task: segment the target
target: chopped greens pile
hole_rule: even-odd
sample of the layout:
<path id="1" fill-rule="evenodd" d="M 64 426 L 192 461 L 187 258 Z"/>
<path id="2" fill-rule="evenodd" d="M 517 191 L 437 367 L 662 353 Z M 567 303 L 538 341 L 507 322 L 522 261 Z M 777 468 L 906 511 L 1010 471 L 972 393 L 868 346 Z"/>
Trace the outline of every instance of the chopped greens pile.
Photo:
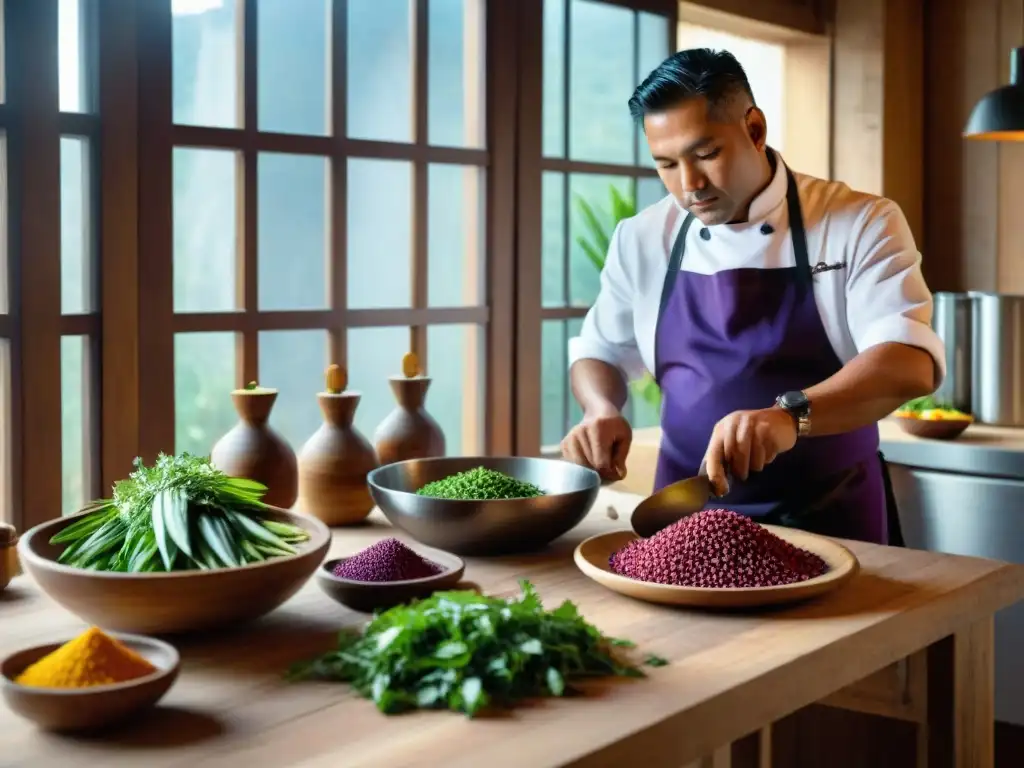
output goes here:
<path id="1" fill-rule="evenodd" d="M 213 467 L 209 459 L 185 454 L 178 456 L 160 455 L 152 467 L 146 467 L 138 457 L 129 478 L 115 483 L 112 498 L 95 501 L 84 510 L 86 514 L 50 539 L 52 544 L 67 544 L 57 562 L 82 569 L 127 572 L 149 572 L 214 569 L 244 565 L 298 552 L 293 545 L 309 538 L 300 527 L 275 521 L 263 513 L 265 486 L 250 480 L 230 477 Z"/>
<path id="2" fill-rule="evenodd" d="M 553 611 L 545 610 L 532 584 L 522 580 L 520 597 L 508 599 L 483 596 L 471 591 L 440 592 L 424 600 L 393 608 L 373 618 L 362 634 L 342 632 L 337 650 L 294 667 L 288 675 L 292 680 L 317 679 L 349 682 L 361 695 L 372 700 L 383 714 L 394 714 L 413 709 L 447 709 L 473 716 L 489 705 L 511 706 L 519 699 L 542 696 L 562 696 L 571 692 L 572 680 L 607 676 L 644 677 L 642 669 L 614 656 L 614 647 L 634 647 L 630 642 L 606 637 L 584 620 L 569 600 Z M 666 660 L 648 656 L 647 665 L 664 666 Z"/>
<path id="3" fill-rule="evenodd" d="M 503 473 L 482 467 L 477 467 L 426 484 L 417 491 L 418 495 L 435 498 L 455 500 L 491 500 L 531 498 L 544 495 L 544 491 L 530 483 L 518 480 Z"/>

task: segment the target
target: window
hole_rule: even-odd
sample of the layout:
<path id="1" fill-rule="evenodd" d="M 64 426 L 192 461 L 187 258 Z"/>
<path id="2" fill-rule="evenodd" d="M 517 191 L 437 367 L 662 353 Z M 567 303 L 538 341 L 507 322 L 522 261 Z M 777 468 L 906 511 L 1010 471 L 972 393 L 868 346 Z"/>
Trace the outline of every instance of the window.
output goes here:
<path id="1" fill-rule="evenodd" d="M 7 220 L 8 214 L 7 132 L 8 126 L 8 107 L 6 103 L 6 80 L 4 67 L 7 32 L 4 16 L 4 1 L 0 0 L 0 522 L 13 522 L 12 453 L 14 445 L 12 386 L 12 342 L 14 327 L 10 312 L 10 276 Z"/>
<path id="2" fill-rule="evenodd" d="M 483 383 L 486 328 L 490 320 L 485 284 L 486 200 L 490 159 L 485 142 L 484 0 L 380 0 L 374 3 L 333 3 L 328 0 L 267 0 L 243 4 L 225 0 L 175 0 L 170 6 L 147 9 L 142 22 L 160 31 L 163 48 L 143 63 L 144 94 L 172 93 L 171 103 L 149 102 L 141 110 L 169 128 L 144 137 L 141 191 L 144 210 L 171 209 L 172 216 L 143 221 L 143 296 L 146 303 L 141 329 L 143 413 L 171 415 L 142 426 L 143 455 L 170 448 L 204 454 L 235 421 L 229 390 L 252 380 L 280 391 L 270 422 L 298 451 L 322 421 L 316 401 L 328 362 L 346 366 L 350 388 L 362 392 L 355 425 L 369 438 L 395 404 L 386 379 L 399 373 L 403 354 L 415 350 L 433 381 L 426 406 L 445 430 L 449 454 L 484 452 Z"/>
<path id="3" fill-rule="evenodd" d="M 545 0 L 543 23 L 543 106 L 541 175 L 542 206 L 540 311 L 541 361 L 540 372 L 539 445 L 556 446 L 581 415 L 568 387 L 567 340 L 577 334 L 587 310 L 597 296 L 603 247 L 598 243 L 615 228 L 618 199 L 627 211 L 642 209 L 665 195 L 640 130 L 631 121 L 626 105 L 637 83 L 668 56 L 673 30 L 669 17 L 594 0 Z M 634 387 L 625 413 L 635 427 L 658 423 L 658 403 L 643 398 Z M 588 226 L 587 210 L 592 211 L 598 224 L 596 232 Z M 588 252 L 598 255 L 598 262 L 593 261 Z"/>

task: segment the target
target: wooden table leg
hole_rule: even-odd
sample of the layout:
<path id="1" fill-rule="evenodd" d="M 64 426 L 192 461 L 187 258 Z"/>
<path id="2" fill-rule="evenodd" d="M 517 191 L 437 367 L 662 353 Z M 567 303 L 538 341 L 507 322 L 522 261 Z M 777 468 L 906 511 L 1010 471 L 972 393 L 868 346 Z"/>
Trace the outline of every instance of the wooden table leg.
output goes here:
<path id="1" fill-rule="evenodd" d="M 928 650 L 928 721 L 927 726 L 928 768 L 992 768 L 994 760 L 994 618 L 990 617 L 964 628 Z"/>

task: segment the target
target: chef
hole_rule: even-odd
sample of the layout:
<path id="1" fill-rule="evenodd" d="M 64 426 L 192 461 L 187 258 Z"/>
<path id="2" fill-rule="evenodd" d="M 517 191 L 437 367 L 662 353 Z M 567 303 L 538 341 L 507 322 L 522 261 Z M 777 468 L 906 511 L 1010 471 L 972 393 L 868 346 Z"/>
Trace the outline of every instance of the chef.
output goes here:
<path id="1" fill-rule="evenodd" d="M 886 544 L 898 526 L 879 445 L 877 422 L 906 401 L 935 391 L 945 373 L 942 343 L 930 327 L 933 300 L 920 271 L 921 258 L 901 209 L 891 201 L 793 171 L 767 143 L 768 127 L 741 65 L 729 52 L 697 49 L 678 52 L 659 65 L 635 90 L 628 109 L 641 124 L 668 196 L 618 224 L 611 239 L 598 297 L 569 348 L 571 386 L 585 416 L 561 443 L 565 458 L 597 469 L 605 479 L 623 478 L 632 429 L 622 415 L 628 384 L 650 370 L 662 391 L 662 436 L 655 489 L 697 474 L 703 465 L 719 497 L 713 503 L 760 519 L 835 536 Z"/>

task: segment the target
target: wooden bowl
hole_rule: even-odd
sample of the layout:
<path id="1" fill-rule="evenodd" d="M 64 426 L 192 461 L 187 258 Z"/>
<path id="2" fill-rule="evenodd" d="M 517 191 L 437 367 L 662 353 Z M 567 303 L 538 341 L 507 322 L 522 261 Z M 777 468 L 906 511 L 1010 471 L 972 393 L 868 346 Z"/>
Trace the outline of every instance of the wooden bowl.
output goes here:
<path id="1" fill-rule="evenodd" d="M 816 554 L 827 563 L 829 570 L 820 577 L 801 582 L 775 587 L 733 588 L 707 588 L 683 587 L 639 581 L 612 572 L 609 566 L 609 559 L 611 555 L 639 536 L 631 531 L 618 531 L 597 535 L 582 542 L 575 551 L 574 560 L 583 574 L 609 589 L 637 599 L 660 604 L 706 608 L 746 608 L 779 605 L 810 599 L 838 588 L 855 575 L 859 569 L 858 560 L 852 552 L 831 539 L 794 529 L 765 524 L 766 529 L 796 546 Z"/>
<path id="2" fill-rule="evenodd" d="M 119 573 L 84 570 L 56 563 L 63 546 L 50 544 L 50 539 L 80 516 L 57 519 L 37 526 L 21 537 L 18 547 L 23 567 L 49 596 L 72 613 L 89 623 L 104 629 L 142 634 L 170 634 L 214 629 L 256 619 L 278 607 L 297 592 L 309 579 L 325 557 L 331 541 L 330 530 L 315 518 L 271 508 L 271 518 L 301 526 L 310 534 L 310 539 L 296 546 L 298 554 L 233 568 L 165 573 Z"/>
<path id="3" fill-rule="evenodd" d="M 973 423 L 973 419 L 956 419 L 930 420 L 896 415 L 895 419 L 902 430 L 911 435 L 921 438 L 943 440 L 950 440 L 958 437 Z"/>
<path id="4" fill-rule="evenodd" d="M 180 662 L 178 652 L 170 645 L 155 639 L 134 635 L 112 634 L 120 641 L 145 658 L 158 669 L 152 674 L 126 682 L 78 689 L 61 689 L 27 686 L 16 683 L 15 679 L 30 665 L 60 647 L 66 641 L 51 643 L 19 651 L 0 662 L 0 691 L 9 707 L 16 713 L 47 730 L 64 731 L 96 730 L 125 720 L 155 705 L 170 688 L 177 678 Z"/>
<path id="5" fill-rule="evenodd" d="M 420 579 L 386 582 L 363 582 L 338 577 L 333 574 L 333 569 L 348 558 L 329 559 L 316 572 L 317 582 L 322 590 L 335 601 L 356 611 L 371 613 L 415 600 L 428 597 L 435 592 L 453 588 L 462 578 L 466 565 L 460 557 L 440 550 L 416 546 L 414 551 L 444 569 L 439 574 Z"/>

